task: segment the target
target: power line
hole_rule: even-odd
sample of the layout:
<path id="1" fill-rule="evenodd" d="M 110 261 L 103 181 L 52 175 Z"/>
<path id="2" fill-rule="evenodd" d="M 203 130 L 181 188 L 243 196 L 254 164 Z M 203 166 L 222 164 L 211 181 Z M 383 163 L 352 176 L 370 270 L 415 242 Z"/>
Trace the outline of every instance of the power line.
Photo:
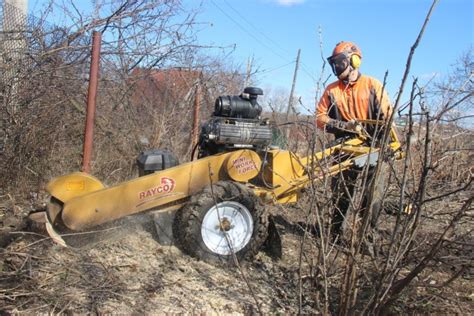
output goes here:
<path id="1" fill-rule="evenodd" d="M 301 61 L 302 71 L 305 73 L 315 82 L 317 82 L 317 79 L 311 72 L 308 68 L 308 66 L 302 62 Z"/>
<path id="2" fill-rule="evenodd" d="M 291 62 L 278 66 L 271 68 L 260 70 L 258 70 L 251 74 L 253 74 L 264 75 L 272 72 L 282 68 L 286 67 L 295 63 L 296 62 L 292 61 Z M 246 73 L 242 72 L 236 72 L 240 75 L 246 75 Z"/>
<path id="3" fill-rule="evenodd" d="M 239 17 L 245 21 L 248 25 L 259 33 L 276 47 L 286 54 L 290 55 L 290 52 L 280 46 L 280 45 L 258 28 L 250 21 L 236 9 L 226 0 L 224 0 L 225 4 L 235 12 Z"/>
<path id="4" fill-rule="evenodd" d="M 273 53 L 275 55 L 288 62 L 288 57 L 283 56 L 277 52 L 271 47 L 266 44 L 262 39 L 255 36 L 255 34 L 250 31 L 235 19 L 222 8 L 213 0 L 211 0 L 211 3 L 230 20 L 242 30 L 262 46 Z M 252 29 L 256 31 L 265 39 L 275 47 L 287 54 L 291 54 L 287 50 L 283 48 L 276 42 L 268 36 L 258 28 L 229 3 L 227 0 L 223 0 L 225 4 L 243 20 Z M 260 71 L 254 73 L 260 75 L 269 73 L 287 66 L 296 62 L 293 60 L 286 64 L 272 68 Z M 312 79 L 314 83 L 318 81 L 308 68 L 309 68 L 305 63 L 301 62 L 302 71 Z"/>
<path id="5" fill-rule="evenodd" d="M 223 0 L 226 5 L 232 10 L 243 20 L 251 27 L 259 33 L 276 47 L 286 54 L 290 55 L 290 53 L 276 42 L 270 37 L 268 36 L 243 15 L 236 9 L 226 0 Z M 318 80 L 315 77 L 308 68 L 309 68 L 306 64 L 301 61 L 302 70 L 315 82 Z"/>
<path id="6" fill-rule="evenodd" d="M 286 61 L 288 61 L 288 58 L 283 56 L 280 54 L 274 51 L 274 50 L 259 39 L 253 34 L 244 27 L 230 15 L 226 12 L 221 7 L 216 4 L 214 0 L 211 0 L 211 3 L 220 11 L 233 22 L 243 31 L 251 37 L 257 42 L 261 45 L 263 46 L 277 56 L 281 58 Z"/>
<path id="7" fill-rule="evenodd" d="M 265 69 L 261 71 L 255 72 L 258 74 L 264 74 L 272 72 L 285 67 L 294 63 L 294 61 L 292 61 L 283 65 L 268 69 Z"/>

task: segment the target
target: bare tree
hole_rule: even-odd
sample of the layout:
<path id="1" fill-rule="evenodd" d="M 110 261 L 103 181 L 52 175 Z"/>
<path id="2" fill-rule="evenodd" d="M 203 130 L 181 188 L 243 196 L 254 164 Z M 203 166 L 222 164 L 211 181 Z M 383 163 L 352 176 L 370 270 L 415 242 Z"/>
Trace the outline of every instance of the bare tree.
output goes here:
<path id="1" fill-rule="evenodd" d="M 21 183 L 30 188 L 40 188 L 42 182 L 56 175 L 79 169 L 81 156 L 80 147 L 82 139 L 91 39 L 91 31 L 96 30 L 103 32 L 100 76 L 96 122 L 95 146 L 92 169 L 106 181 L 115 182 L 134 175 L 134 162 L 136 154 L 149 146 L 159 146 L 171 148 L 180 156 L 188 157 L 189 148 L 188 135 L 190 128 L 186 118 L 191 118 L 194 86 L 200 82 L 208 85 L 202 90 L 209 91 L 204 100 L 205 104 L 212 104 L 212 98 L 228 89 L 235 82 L 235 90 L 239 90 L 243 79 L 235 66 L 223 66 L 221 57 L 209 58 L 196 42 L 195 18 L 197 10 L 185 11 L 178 0 L 154 1 L 115 1 L 94 1 L 94 11 L 84 13 L 71 1 L 50 1 L 38 18 L 29 17 L 26 29 L 18 32 L 25 40 L 27 49 L 21 59 L 21 67 L 5 62 L 0 65 L 3 74 L 10 73 L 8 69 L 21 69 L 15 76 L 18 86 L 19 102 L 11 103 L 12 95 L 8 80 L 2 82 L 1 106 L 3 159 L 1 165 L 1 172 L 4 183 L 13 186 Z M 59 14 L 64 18 L 63 24 L 58 27 L 45 22 L 50 16 Z"/>

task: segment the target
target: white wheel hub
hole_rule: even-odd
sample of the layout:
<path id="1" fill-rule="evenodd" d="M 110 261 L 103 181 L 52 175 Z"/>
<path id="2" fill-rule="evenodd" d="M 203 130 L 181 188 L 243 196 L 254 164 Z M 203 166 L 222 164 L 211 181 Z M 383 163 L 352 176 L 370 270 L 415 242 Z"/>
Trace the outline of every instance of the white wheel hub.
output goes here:
<path id="1" fill-rule="evenodd" d="M 253 230 L 253 219 L 251 213 L 246 207 L 239 203 L 231 201 L 226 201 L 218 203 L 208 210 L 202 222 L 201 229 L 201 233 L 204 244 L 213 252 L 220 255 L 229 255 L 233 252 L 236 253 L 245 247 L 249 242 L 252 236 Z"/>

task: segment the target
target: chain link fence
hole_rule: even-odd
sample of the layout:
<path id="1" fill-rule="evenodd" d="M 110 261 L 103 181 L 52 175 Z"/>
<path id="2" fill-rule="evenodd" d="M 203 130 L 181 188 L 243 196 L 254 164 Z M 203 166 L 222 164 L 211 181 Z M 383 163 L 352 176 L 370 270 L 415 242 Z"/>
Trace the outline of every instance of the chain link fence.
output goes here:
<path id="1" fill-rule="evenodd" d="M 0 58 L 0 92 L 2 111 L 2 116 L 0 132 L 0 151 L 3 151 L 5 141 L 8 115 L 4 112 L 15 108 L 19 98 L 20 80 L 21 74 L 23 69 L 28 69 L 30 65 L 27 58 L 27 49 L 26 38 L 28 23 L 27 15 L 20 8 L 4 2 L 0 7 L 0 15 L 1 19 L 0 24 L 0 47 L 1 51 Z"/>
<path id="2" fill-rule="evenodd" d="M 26 179 L 25 185 L 40 185 L 38 181 L 48 175 L 54 164 L 71 168 L 77 164 L 80 154 L 77 149 L 64 151 L 64 157 L 76 155 L 76 159 L 69 158 L 66 163 L 58 157 L 56 151 L 68 146 L 79 147 L 78 136 L 81 132 L 82 107 L 78 113 L 72 113 L 68 100 L 81 100 L 86 90 L 86 75 L 88 67 L 89 41 L 85 35 L 78 36 L 72 41 L 68 41 L 68 32 L 66 28 L 50 24 L 41 18 L 25 14 L 25 10 L 4 2 L 0 7 L 0 170 L 0 176 L 4 179 L 5 185 Z M 66 43 L 71 46 L 64 49 Z M 63 130 L 61 126 L 69 126 Z"/>
<path id="3" fill-rule="evenodd" d="M 29 27 L 28 18 L 24 10 L 8 3 L 4 2 L 2 6 L 0 6 L 0 14 L 1 20 L 0 26 L 1 34 L 2 62 L 7 63 L 18 60 L 26 54 L 26 35 Z"/>

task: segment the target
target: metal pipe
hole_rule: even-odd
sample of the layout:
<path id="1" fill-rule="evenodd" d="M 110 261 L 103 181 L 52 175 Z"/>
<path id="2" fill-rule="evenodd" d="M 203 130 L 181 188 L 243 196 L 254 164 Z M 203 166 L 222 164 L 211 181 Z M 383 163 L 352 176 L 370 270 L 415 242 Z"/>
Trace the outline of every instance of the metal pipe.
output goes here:
<path id="1" fill-rule="evenodd" d="M 101 38 L 101 32 L 94 31 L 92 37 L 92 46 L 90 70 L 88 93 L 86 121 L 84 137 L 83 152 L 83 158 L 82 171 L 86 173 L 90 173 L 90 164 L 92 153 L 94 120 L 96 104 L 96 99 L 98 83 L 100 54 Z"/>

